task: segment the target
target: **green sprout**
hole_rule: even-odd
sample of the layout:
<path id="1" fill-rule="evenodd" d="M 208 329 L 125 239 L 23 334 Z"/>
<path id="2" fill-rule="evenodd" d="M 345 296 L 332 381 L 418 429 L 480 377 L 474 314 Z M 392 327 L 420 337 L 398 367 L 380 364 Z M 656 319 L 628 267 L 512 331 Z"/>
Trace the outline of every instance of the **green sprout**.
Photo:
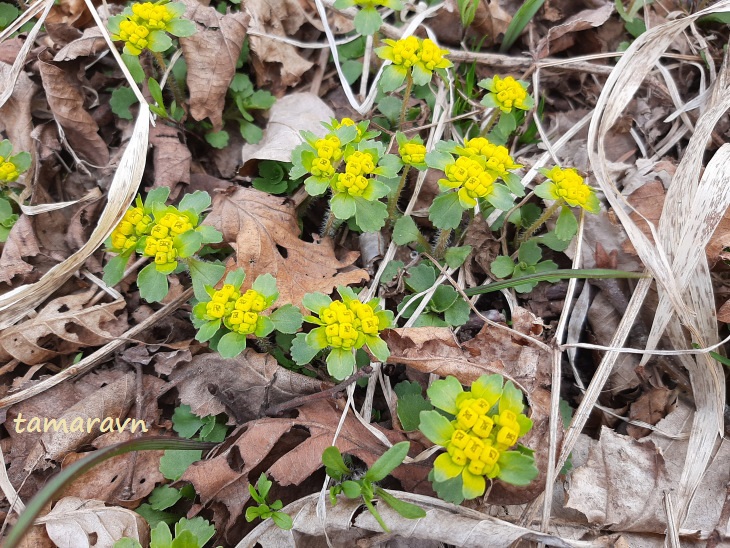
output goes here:
<path id="1" fill-rule="evenodd" d="M 280 511 L 283 506 L 282 500 L 277 500 L 270 504 L 266 500 L 273 483 L 267 478 L 265 473 L 261 473 L 255 487 L 249 483 L 248 487 L 252 498 L 258 503 L 258 505 L 247 508 L 245 515 L 246 521 L 250 522 L 257 518 L 264 520 L 271 518 L 278 527 L 283 530 L 290 530 L 293 526 L 292 518 L 287 514 Z"/>
<path id="2" fill-rule="evenodd" d="M 490 265 L 492 273 L 497 277 L 505 279 L 512 277 L 518 277 L 536 273 L 542 273 L 558 269 L 557 264 L 551 260 L 542 261 L 542 251 L 535 240 L 529 240 L 520 246 L 516 264 L 510 257 L 504 256 L 498 256 Z M 527 293 L 533 290 L 538 282 L 529 282 L 515 286 L 514 290 L 520 293 Z"/>

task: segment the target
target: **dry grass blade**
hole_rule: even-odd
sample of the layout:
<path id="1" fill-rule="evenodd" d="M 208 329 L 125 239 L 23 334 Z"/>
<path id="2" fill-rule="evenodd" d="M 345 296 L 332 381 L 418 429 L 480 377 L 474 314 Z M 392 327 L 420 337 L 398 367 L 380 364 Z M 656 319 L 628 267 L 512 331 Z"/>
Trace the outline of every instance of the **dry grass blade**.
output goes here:
<path id="1" fill-rule="evenodd" d="M 713 194 L 722 180 L 727 188 L 727 178 L 719 168 L 700 182 L 701 192 L 694 190 L 707 134 L 696 136 L 694 149 L 685 152 L 685 169 L 677 172 L 672 182 L 672 197 L 664 211 L 659 232 L 652 226 L 653 242 L 643 234 L 629 216 L 629 208 L 611 179 L 606 152 L 606 137 L 631 100 L 644 79 L 667 47 L 687 26 L 700 16 L 730 9 L 730 2 L 724 1 L 684 19 L 670 22 L 650 30 L 637 39 L 620 61 L 609 78 L 599 99 L 589 132 L 588 147 L 589 157 L 598 183 L 621 221 L 640 257 L 658 283 L 660 293 L 668 304 L 657 312 L 655 341 L 667 324 L 671 342 L 676 347 L 685 348 L 689 345 L 681 325 L 688 328 L 694 341 L 702 346 L 717 340 L 712 294 L 708 268 L 704 259 L 704 245 L 714 229 L 707 211 L 697 209 L 702 207 L 724 212 L 728 204 L 728 197 Z M 687 356 L 681 363 L 690 371 L 697 407 L 685 465 L 679 487 L 676 521 L 680 525 L 686 514 L 691 499 L 710 458 L 716 437 L 721 428 L 722 411 L 724 407 L 724 389 L 719 381 L 718 365 L 704 357 L 699 362 Z M 727 153 L 724 146 L 711 165 L 721 164 Z M 703 127 L 711 129 L 714 111 L 710 109 Z M 583 417 L 576 414 L 574 425 L 579 425 Z M 562 458 L 572 447 L 565 444 Z M 595 382 L 602 376 L 596 375 Z"/>

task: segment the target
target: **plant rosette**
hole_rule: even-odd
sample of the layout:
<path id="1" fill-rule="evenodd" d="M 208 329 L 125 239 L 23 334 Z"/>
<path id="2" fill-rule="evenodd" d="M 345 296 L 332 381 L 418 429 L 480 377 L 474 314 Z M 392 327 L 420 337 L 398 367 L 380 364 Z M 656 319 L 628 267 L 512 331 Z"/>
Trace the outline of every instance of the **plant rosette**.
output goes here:
<path id="1" fill-rule="evenodd" d="M 0 185 L 15 182 L 23 172 L 27 171 L 31 164 L 31 155 L 27 152 L 21 152 L 15 155 L 11 155 L 13 148 L 12 142 L 6 139 L 0 142 Z"/>
<path id="2" fill-rule="evenodd" d="M 508 149 L 504 146 L 492 143 L 486 138 L 480 137 L 470 139 L 466 139 L 463 146 L 459 146 L 454 143 L 452 151 L 459 156 L 466 156 L 472 158 L 479 158 L 483 160 L 485 166 L 485 170 L 492 174 L 497 178 L 502 179 L 513 194 L 520 197 L 525 195 L 520 179 L 513 171 L 523 167 L 521 164 L 517 164 L 511 156 Z"/>
<path id="3" fill-rule="evenodd" d="M 444 57 L 450 51 L 440 49 L 437 44 L 429 39 L 421 39 L 414 36 L 410 36 L 399 40 L 386 39 L 382 41 L 387 45 L 375 49 L 376 54 L 382 59 L 392 63 L 385 68 L 380 81 L 382 90 L 387 93 L 395 90 L 402 85 L 409 75 L 415 84 L 420 86 L 428 84 L 436 71 L 442 78 L 446 79 L 445 69 L 452 67 L 452 62 Z"/>
<path id="4" fill-rule="evenodd" d="M 360 7 L 360 10 L 355 17 L 353 21 L 357 32 L 364 35 L 373 35 L 378 31 L 383 22 L 382 18 L 377 8 L 381 6 L 398 12 L 404 8 L 404 4 L 399 0 L 336 0 L 333 6 L 337 9 L 346 9 L 355 6 Z"/>
<path id="5" fill-rule="evenodd" d="M 211 203 L 211 198 L 206 192 L 198 191 L 184 196 L 177 207 L 164 205 L 169 193 L 169 188 L 161 187 L 149 192 L 144 202 L 138 196 L 133 207 L 129 208 L 107 241 L 107 250 L 118 254 L 105 265 L 104 281 L 111 286 L 122 280 L 126 263 L 134 252 L 154 260 L 139 272 L 137 281 L 142 298 L 149 302 L 158 302 L 167 295 L 169 289 L 167 275 L 178 272 L 187 267 L 190 271 L 196 295 L 202 295 L 203 283 L 216 283 L 225 269 L 220 265 L 208 263 L 193 258 L 203 245 L 222 242 L 222 234 L 211 226 L 200 226 L 201 214 Z"/>
<path id="6" fill-rule="evenodd" d="M 213 286 L 205 286 L 206 297 L 193 306 L 191 318 L 193 324 L 198 330 L 196 340 L 203 342 L 210 341 L 211 346 L 224 358 L 232 358 L 238 355 L 246 348 L 248 337 L 264 338 L 275 330 L 292 335 L 302 326 L 302 313 L 290 303 L 269 312 L 279 295 L 274 277 L 269 273 L 258 276 L 249 290 L 241 293 L 241 287 L 245 279 L 245 272 L 240 268 L 228 273 L 221 288 L 216 290 Z"/>
<path id="7" fill-rule="evenodd" d="M 524 414 L 523 393 L 509 381 L 503 385 L 504 378 L 498 374 L 482 376 L 471 384 L 471 390 L 465 391 L 458 380 L 451 376 L 433 383 L 427 391 L 431 403 L 438 409 L 448 414 L 451 420 L 437 410 L 421 411 L 419 429 L 428 439 L 447 450 L 435 459 L 433 469 L 429 476 L 438 495 L 444 500 L 458 504 L 465 499 L 473 499 L 483 495 L 486 489 L 486 479 L 497 479 L 518 486 L 528 485 L 538 474 L 532 451 L 516 443 L 518 439 L 531 430 L 533 422 Z"/>
<path id="8" fill-rule="evenodd" d="M 426 148 L 421 137 L 417 135 L 414 138 L 408 139 L 403 132 L 396 132 L 396 139 L 399 149 L 398 151 L 400 159 L 403 165 L 412 166 L 422 171 L 428 168 L 425 160 L 426 156 Z"/>
<path id="9" fill-rule="evenodd" d="M 328 373 L 340 381 L 355 372 L 355 351 L 366 346 L 375 358 L 383 363 L 390 355 L 387 345 L 380 336 L 381 332 L 393 325 L 393 312 L 381 309 L 377 298 L 364 303 L 359 300 L 357 295 L 351 288 L 340 286 L 337 290 L 342 300 L 334 300 L 321 293 L 310 293 L 305 295 L 301 304 L 316 315 L 305 316 L 304 320 L 317 326 L 307 334 L 298 333 L 292 344 L 292 359 L 299 365 L 308 364 L 321 350 L 328 349 L 328 354 L 326 360 Z"/>
<path id="10" fill-rule="evenodd" d="M 499 108 L 501 112 L 506 114 L 511 113 L 514 109 L 527 111 L 534 107 L 534 100 L 527 91 L 528 83 L 521 80 L 515 80 L 512 76 L 502 77 L 496 75 L 492 78 L 484 79 L 477 85 L 489 91 L 482 101 L 482 105 L 492 108 Z"/>
<path id="11" fill-rule="evenodd" d="M 162 1 L 154 3 L 148 2 L 141 3 L 137 2 L 128 7 L 119 15 L 109 17 L 108 26 L 112 39 L 125 42 L 123 53 L 134 56 L 139 56 L 144 49 L 159 53 L 168 50 L 172 45 L 172 41 L 168 34 L 178 37 L 185 37 L 193 35 L 196 31 L 196 26 L 192 21 L 181 18 L 186 9 L 185 4 Z"/>

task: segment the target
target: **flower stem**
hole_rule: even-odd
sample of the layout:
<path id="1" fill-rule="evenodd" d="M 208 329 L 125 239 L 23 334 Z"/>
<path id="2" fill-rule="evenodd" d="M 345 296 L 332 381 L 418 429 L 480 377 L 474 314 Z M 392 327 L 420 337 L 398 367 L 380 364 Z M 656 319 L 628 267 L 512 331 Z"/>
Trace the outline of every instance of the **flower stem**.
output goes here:
<path id="1" fill-rule="evenodd" d="M 444 253 L 449 241 L 453 229 L 443 229 L 440 233 L 436 243 L 434 246 L 433 251 L 434 256 L 438 259 L 441 259 Z"/>
<path id="2" fill-rule="evenodd" d="M 562 201 L 556 201 L 548 208 L 542 214 L 518 239 L 519 244 L 523 243 L 531 237 L 562 205 Z"/>
<path id="3" fill-rule="evenodd" d="M 398 186 L 394 192 L 390 197 L 388 203 L 388 217 L 389 223 L 393 223 L 399 199 L 406 182 L 408 174 L 410 170 L 410 166 L 405 164 L 404 170 L 399 182 Z"/>
<path id="4" fill-rule="evenodd" d="M 408 105 L 409 100 L 411 95 L 413 84 L 413 80 L 410 69 L 406 76 L 406 86 L 403 97 L 403 102 L 399 122 L 399 129 L 402 130 L 405 122 Z"/>
<path id="5" fill-rule="evenodd" d="M 491 114 L 483 130 L 481 130 L 480 135 L 482 137 L 486 137 L 487 133 L 489 132 L 498 118 L 500 113 L 501 112 L 499 108 L 495 108 Z"/>
<path id="6" fill-rule="evenodd" d="M 172 92 L 178 107 L 182 108 L 185 103 L 185 100 L 172 72 L 167 82 Z M 154 58 L 163 75 L 167 71 L 167 66 L 163 56 L 160 52 L 151 52 Z M 163 104 L 158 106 L 163 107 Z"/>
<path id="7" fill-rule="evenodd" d="M 344 221 L 336 218 L 330 209 L 327 214 L 327 218 L 323 229 L 322 230 L 320 235 L 323 237 L 328 237 L 332 236 L 337 229 Z"/>

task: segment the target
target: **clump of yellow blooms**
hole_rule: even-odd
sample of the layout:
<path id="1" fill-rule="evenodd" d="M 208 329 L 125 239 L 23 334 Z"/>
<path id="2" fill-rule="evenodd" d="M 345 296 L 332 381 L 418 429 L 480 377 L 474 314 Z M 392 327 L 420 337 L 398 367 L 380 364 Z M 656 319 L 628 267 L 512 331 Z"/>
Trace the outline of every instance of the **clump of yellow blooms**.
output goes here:
<path id="1" fill-rule="evenodd" d="M 505 177 L 509 171 L 523 167 L 515 163 L 506 147 L 491 143 L 487 138 L 481 137 L 474 138 L 465 140 L 464 145 L 462 150 L 468 155 L 473 156 L 481 156 L 485 162 L 485 167 L 499 177 Z"/>
<path id="2" fill-rule="evenodd" d="M 169 3 L 164 0 L 155 3 L 149 2 L 135 3 L 125 9 L 121 15 L 110 17 L 108 25 L 113 40 L 120 40 L 125 43 L 124 50 L 126 54 L 137 56 L 145 49 L 155 52 L 163 52 L 170 48 L 172 43 L 168 33 L 174 36 L 183 37 L 193 35 L 196 30 L 194 22 L 179 18 L 185 11 L 185 5 L 181 3 Z"/>
<path id="3" fill-rule="evenodd" d="M 17 181 L 21 173 L 25 172 L 30 167 L 31 161 L 31 157 L 29 153 L 25 152 L 21 152 L 12 156 L 13 145 L 8 139 L 0 141 L 0 183 L 11 183 Z"/>
<path id="4" fill-rule="evenodd" d="M 582 176 L 573 168 L 561 168 L 557 166 L 549 170 L 540 170 L 549 180 L 536 187 L 535 192 L 540 198 L 556 200 L 573 207 L 580 207 L 592 213 L 599 213 L 600 205 L 593 189 L 586 184 Z"/>
<path id="5" fill-rule="evenodd" d="M 19 170 L 17 169 L 16 165 L 2 157 L 0 157 L 0 181 L 7 182 L 13 182 L 17 180 L 20 174 Z"/>
<path id="6" fill-rule="evenodd" d="M 424 85 L 430 82 L 434 71 L 448 68 L 452 66 L 452 62 L 445 58 L 449 51 L 440 49 L 436 43 L 429 39 L 422 39 L 412 36 L 397 40 L 387 39 L 383 41 L 386 45 L 378 48 L 374 51 L 380 58 L 391 62 L 393 64 L 386 67 L 381 83 L 384 91 L 392 91 L 402 84 L 407 77 L 411 77 L 416 85 Z"/>
<path id="7" fill-rule="evenodd" d="M 514 79 L 511 75 L 504 78 L 496 75 L 494 77 L 481 81 L 478 85 L 490 91 L 481 103 L 486 106 L 498 108 L 505 113 L 510 113 L 513 109 L 528 110 L 534 106 L 534 102 L 531 97 L 527 92 L 527 83 Z"/>
<path id="8" fill-rule="evenodd" d="M 449 188 L 458 188 L 458 197 L 463 208 L 475 207 L 478 198 L 487 198 L 492 194 L 496 177 L 485 169 L 484 165 L 476 159 L 466 156 L 459 156 L 454 162 L 447 165 L 444 170 L 446 178 L 438 181 L 439 185 Z"/>
<path id="9" fill-rule="evenodd" d="M 414 142 L 409 142 L 400 147 L 399 152 L 401 158 L 404 164 L 410 165 L 421 164 L 425 162 L 426 149 L 425 145 Z"/>

